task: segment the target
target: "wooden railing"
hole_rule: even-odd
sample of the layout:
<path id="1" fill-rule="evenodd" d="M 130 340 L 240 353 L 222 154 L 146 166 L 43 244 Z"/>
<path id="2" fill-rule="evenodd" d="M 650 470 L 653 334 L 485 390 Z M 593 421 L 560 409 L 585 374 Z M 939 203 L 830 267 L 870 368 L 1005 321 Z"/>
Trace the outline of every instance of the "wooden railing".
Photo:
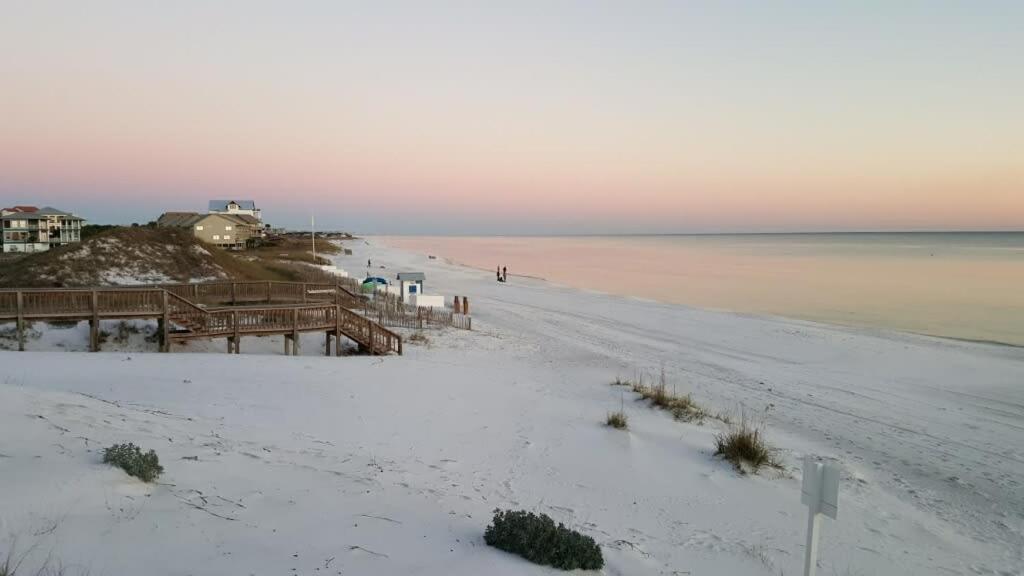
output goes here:
<path id="1" fill-rule="evenodd" d="M 19 349 L 24 349 L 25 320 L 46 320 L 77 319 L 90 321 L 91 348 L 98 349 L 98 323 L 99 319 L 156 318 L 160 321 L 162 349 L 166 351 L 169 340 L 195 338 L 228 337 L 236 340 L 243 335 L 286 334 L 295 338 L 299 332 L 320 331 L 345 335 L 373 353 L 402 352 L 402 341 L 400 335 L 335 302 L 352 298 L 336 286 L 327 284 L 260 283 L 237 283 L 174 285 L 158 288 L 144 287 L 68 289 L 0 290 L 0 320 L 17 320 Z M 197 294 L 208 301 L 229 298 L 233 301 L 262 300 L 268 296 L 295 303 L 282 305 L 238 306 L 229 308 L 200 306 L 189 298 L 188 294 Z"/>
<path id="2" fill-rule="evenodd" d="M 191 284 L 171 284 L 159 286 L 174 294 L 198 304 L 213 306 L 265 303 L 335 301 L 339 286 L 332 284 L 265 281 L 240 281 L 238 282 L 214 282 Z"/>
<path id="3" fill-rule="evenodd" d="M 169 285 L 161 286 L 170 292 L 198 304 L 210 306 L 236 305 L 255 303 L 291 302 L 298 303 L 328 302 L 359 312 L 385 326 L 415 329 L 449 326 L 468 330 L 472 329 L 472 318 L 468 315 L 456 313 L 449 308 L 420 308 L 408 306 L 397 295 L 381 292 L 376 293 L 372 299 L 361 295 L 359 282 L 349 278 L 339 278 L 336 284 L 263 281 L 219 282 Z"/>

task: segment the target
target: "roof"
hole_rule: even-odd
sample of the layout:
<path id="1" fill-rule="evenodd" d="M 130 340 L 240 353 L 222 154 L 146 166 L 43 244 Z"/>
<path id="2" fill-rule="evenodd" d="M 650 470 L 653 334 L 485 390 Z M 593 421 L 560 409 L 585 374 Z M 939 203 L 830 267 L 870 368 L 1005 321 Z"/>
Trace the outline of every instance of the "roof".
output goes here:
<path id="1" fill-rule="evenodd" d="M 209 203 L 208 210 L 212 212 L 226 211 L 228 204 L 233 202 L 238 205 L 240 209 L 247 210 L 254 210 L 256 209 L 254 201 L 250 200 L 211 200 Z"/>
<path id="2" fill-rule="evenodd" d="M 37 212 L 38 208 L 34 206 L 24 205 L 18 205 L 8 208 L 3 208 L 2 211 L 14 212 L 25 213 Z"/>
<path id="3" fill-rule="evenodd" d="M 234 223 L 237 225 L 248 226 L 254 226 L 262 227 L 258 219 L 248 215 L 233 214 L 213 213 L 205 216 L 219 217 Z"/>
<path id="4" fill-rule="evenodd" d="M 421 272 L 401 272 L 396 275 L 398 280 L 425 282 L 425 274 Z"/>
<path id="5" fill-rule="evenodd" d="M 254 225 L 262 227 L 262 222 L 258 219 L 253 216 L 245 214 L 233 214 L 229 216 L 246 224 Z"/>
<path id="6" fill-rule="evenodd" d="M 194 212 L 166 212 L 159 217 L 157 221 L 158 225 L 176 227 L 190 227 L 204 216 Z"/>
<path id="7" fill-rule="evenodd" d="M 82 218 L 78 217 L 71 213 L 59 210 L 53 207 L 47 206 L 37 211 L 38 214 L 48 216 L 61 216 L 71 218 L 80 219 Z"/>
<path id="8" fill-rule="evenodd" d="M 42 220 L 50 216 L 59 216 L 66 219 L 77 220 L 85 220 L 81 218 L 70 213 L 59 210 L 52 207 L 45 207 L 41 209 L 37 209 L 33 207 L 27 207 L 33 209 L 30 211 L 17 211 L 7 214 L 2 217 L 3 220 Z M 4 209 L 8 211 L 13 209 Z"/>
<path id="9" fill-rule="evenodd" d="M 261 226 L 258 219 L 247 215 L 225 214 L 220 213 L 202 214 L 194 212 L 166 212 L 160 216 L 157 221 L 158 225 L 164 226 L 181 227 L 190 227 L 198 224 L 208 218 L 219 218 L 240 226 Z"/>

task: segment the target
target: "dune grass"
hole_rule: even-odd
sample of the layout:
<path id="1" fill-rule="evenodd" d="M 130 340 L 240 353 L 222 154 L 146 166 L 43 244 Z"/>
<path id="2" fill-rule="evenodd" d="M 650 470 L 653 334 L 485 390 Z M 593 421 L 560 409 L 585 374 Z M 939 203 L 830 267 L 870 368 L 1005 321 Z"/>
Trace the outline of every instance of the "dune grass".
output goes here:
<path id="1" fill-rule="evenodd" d="M 681 395 L 677 394 L 674 389 L 669 389 L 664 369 L 662 369 L 657 384 L 648 385 L 644 383 L 642 374 L 634 381 L 628 384 L 634 392 L 640 395 L 640 399 L 649 401 L 651 406 L 670 412 L 676 420 L 687 422 L 701 422 L 706 418 L 711 416 L 710 412 L 698 404 L 689 393 Z M 617 385 L 627 385 L 623 383 Z"/>
<path id="2" fill-rule="evenodd" d="M 775 449 L 766 442 L 763 432 L 763 426 L 753 424 L 745 414 L 741 414 L 739 421 L 715 437 L 715 454 L 732 463 L 736 470 L 741 473 L 749 471 L 756 472 L 761 468 L 766 466 L 778 468 L 781 466 L 774 456 Z"/>
<path id="3" fill-rule="evenodd" d="M 621 410 L 614 412 L 609 412 L 606 419 L 606 425 L 616 429 L 625 430 L 623 429 L 628 429 L 628 416 Z"/>

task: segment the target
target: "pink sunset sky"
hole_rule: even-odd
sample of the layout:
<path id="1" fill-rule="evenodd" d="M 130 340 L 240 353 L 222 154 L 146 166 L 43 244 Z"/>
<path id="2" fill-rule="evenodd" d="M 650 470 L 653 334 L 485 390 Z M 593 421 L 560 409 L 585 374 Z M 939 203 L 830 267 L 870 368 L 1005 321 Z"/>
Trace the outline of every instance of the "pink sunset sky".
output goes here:
<path id="1" fill-rule="evenodd" d="M 845 230 L 1024 229 L 1024 44 L 1022 3 L 816 2 L 252 2 L 53 1 L 0 2 L 0 204 L 50 204 L 102 223 L 145 222 L 168 210 L 204 210 L 208 199 L 254 199 L 274 225 L 306 226 L 313 211 L 320 225 L 366 233 L 501 234 Z"/>

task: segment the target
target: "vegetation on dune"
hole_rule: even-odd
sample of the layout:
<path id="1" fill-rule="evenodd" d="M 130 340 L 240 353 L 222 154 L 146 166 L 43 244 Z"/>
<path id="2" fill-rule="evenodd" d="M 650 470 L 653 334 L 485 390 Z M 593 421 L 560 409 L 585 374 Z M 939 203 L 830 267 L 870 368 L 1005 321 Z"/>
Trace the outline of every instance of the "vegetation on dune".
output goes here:
<path id="1" fill-rule="evenodd" d="M 47 558 L 40 567 L 29 570 L 22 570 L 23 567 L 30 554 L 37 548 L 38 543 L 30 547 L 26 550 L 20 553 L 16 552 L 17 542 L 16 538 L 11 541 L 10 548 L 6 556 L 0 559 L 0 576 L 16 576 L 20 574 L 24 574 L 34 576 L 65 576 L 70 573 L 62 566 L 58 564 L 54 566 L 52 558 Z M 87 574 L 83 570 L 82 574 Z"/>
<path id="2" fill-rule="evenodd" d="M 0 286 L 13 287 L 78 287 L 116 284 L 130 282 L 148 282 L 187 281 L 191 279 L 212 279 L 226 277 L 228 272 L 218 260 L 215 249 L 200 243 L 188 230 L 142 227 L 117 227 L 102 232 L 80 242 L 25 256 L 4 264 L 0 269 Z"/>
<path id="3" fill-rule="evenodd" d="M 407 337 L 407 342 L 415 343 L 427 346 L 430 344 L 430 340 L 423 330 L 418 330 L 411 335 Z"/>
<path id="4" fill-rule="evenodd" d="M 701 421 L 710 415 L 708 411 L 694 401 L 691 394 L 679 395 L 673 390 L 669 390 L 664 369 L 662 369 L 658 384 L 650 385 L 644 384 L 642 376 L 637 381 L 630 384 L 633 391 L 638 394 L 642 400 L 649 400 L 653 407 L 659 408 L 670 412 L 675 419 L 688 422 Z"/>
<path id="5" fill-rule="evenodd" d="M 764 466 L 780 467 L 773 454 L 775 450 L 765 441 L 762 427 L 751 424 L 745 414 L 742 414 L 739 422 L 715 437 L 715 454 L 732 463 L 738 472 L 744 473 L 748 470 L 755 472 Z"/>
<path id="6" fill-rule="evenodd" d="M 138 478 L 145 482 L 153 482 L 164 470 L 160 464 L 157 454 L 153 450 L 143 453 L 140 448 L 132 443 L 116 444 L 104 450 L 103 462 L 119 467 L 130 475 Z"/>
<path id="7" fill-rule="evenodd" d="M 286 236 L 269 240 L 259 248 L 241 251 L 228 251 L 201 242 L 187 229 L 148 226 L 95 226 L 83 235 L 82 242 L 23 256 L 0 263 L 0 287 L 81 287 L 136 283 L 196 282 L 223 279 L 285 281 L 333 281 L 333 277 L 312 265 L 312 238 Z M 319 264 L 329 262 L 319 254 L 333 254 L 339 251 L 338 246 L 325 240 L 316 244 Z"/>
<path id="8" fill-rule="evenodd" d="M 522 511 L 504 511 L 496 509 L 492 524 L 486 528 L 484 539 L 487 544 L 504 551 L 516 554 L 532 562 L 565 570 L 600 570 L 604 564 L 602 553 L 594 539 L 567 528 L 562 524 L 556 524 L 548 515 Z"/>
<path id="9" fill-rule="evenodd" d="M 606 421 L 606 425 L 618 429 L 628 429 L 628 417 L 622 410 L 614 412 L 609 412 Z"/>

